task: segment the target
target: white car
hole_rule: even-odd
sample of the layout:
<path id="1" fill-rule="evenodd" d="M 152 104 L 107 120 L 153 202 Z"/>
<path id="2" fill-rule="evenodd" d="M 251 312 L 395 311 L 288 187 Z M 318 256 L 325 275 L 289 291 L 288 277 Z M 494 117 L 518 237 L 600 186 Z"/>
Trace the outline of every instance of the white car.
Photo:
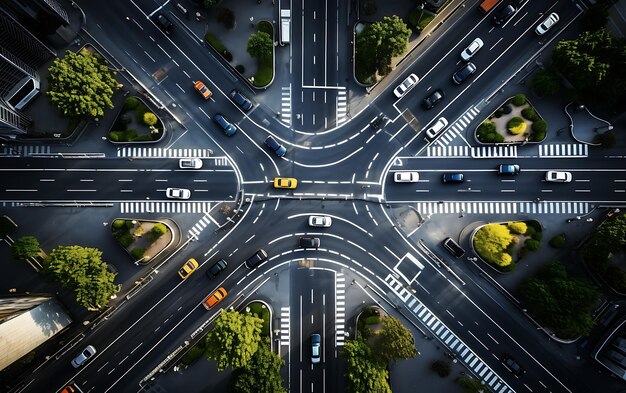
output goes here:
<path id="1" fill-rule="evenodd" d="M 536 27 L 535 32 L 538 35 L 543 35 L 553 27 L 559 20 L 559 15 L 553 12 L 540 24 Z"/>
<path id="2" fill-rule="evenodd" d="M 166 197 L 170 199 L 180 199 L 185 200 L 189 199 L 191 195 L 191 191 L 189 189 L 179 188 L 167 188 L 166 191 Z"/>
<path id="3" fill-rule="evenodd" d="M 571 182 L 572 178 L 572 174 L 570 172 L 558 171 L 547 171 L 545 176 L 545 180 L 548 182 L 557 182 L 566 183 Z"/>
<path id="4" fill-rule="evenodd" d="M 89 345 L 76 357 L 71 361 L 71 363 L 74 368 L 78 368 L 81 366 L 94 355 L 95 355 L 96 351 L 96 350 L 93 346 Z"/>
<path id="5" fill-rule="evenodd" d="M 332 218 L 327 216 L 310 216 L 308 222 L 309 226 L 314 227 L 330 227 L 332 224 Z"/>
<path id="6" fill-rule="evenodd" d="M 394 182 L 399 183 L 413 183 L 418 181 L 419 180 L 419 176 L 418 172 L 410 171 L 412 172 L 406 171 L 402 172 L 395 172 L 394 177 Z"/>
<path id="7" fill-rule="evenodd" d="M 417 83 L 418 83 L 419 79 L 416 75 L 412 73 L 398 86 L 394 89 L 394 94 L 397 98 L 401 98 L 411 87 Z"/>
<path id="8" fill-rule="evenodd" d="M 480 38 L 476 38 L 466 49 L 461 53 L 461 57 L 463 61 L 468 61 L 481 49 L 484 44 L 482 40 Z"/>
<path id="9" fill-rule="evenodd" d="M 426 134 L 427 138 L 432 139 L 439 133 L 448 125 L 448 120 L 443 117 L 442 117 L 438 119 L 436 123 L 426 130 Z"/>
<path id="10" fill-rule="evenodd" d="M 202 160 L 198 158 L 182 158 L 180 159 L 179 160 L 179 168 L 182 169 L 198 169 L 202 168 L 203 164 Z"/>

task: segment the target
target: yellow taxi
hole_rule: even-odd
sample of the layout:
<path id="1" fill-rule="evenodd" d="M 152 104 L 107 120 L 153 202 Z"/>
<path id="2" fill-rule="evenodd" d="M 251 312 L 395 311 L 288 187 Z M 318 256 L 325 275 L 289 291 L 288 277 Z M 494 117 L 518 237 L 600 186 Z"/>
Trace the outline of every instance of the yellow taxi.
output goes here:
<path id="1" fill-rule="evenodd" d="M 283 189 L 295 189 L 297 186 L 297 179 L 293 178 L 286 178 L 276 177 L 273 184 L 274 188 Z"/>
<path id="2" fill-rule="evenodd" d="M 197 261 L 193 258 L 190 258 L 178 271 L 179 276 L 183 279 L 183 280 L 187 278 L 194 272 L 198 269 L 199 265 Z"/>
<path id="3" fill-rule="evenodd" d="M 206 86 L 202 81 L 197 81 L 193 83 L 195 88 L 203 97 L 203 98 L 208 99 L 212 96 L 212 93 Z"/>

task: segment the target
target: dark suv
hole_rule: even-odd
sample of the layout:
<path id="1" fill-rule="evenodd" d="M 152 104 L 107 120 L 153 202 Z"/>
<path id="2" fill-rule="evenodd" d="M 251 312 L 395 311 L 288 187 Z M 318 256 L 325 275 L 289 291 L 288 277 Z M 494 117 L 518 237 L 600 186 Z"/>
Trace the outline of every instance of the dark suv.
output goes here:
<path id="1" fill-rule="evenodd" d="M 167 34 L 171 32 L 174 27 L 173 23 L 163 14 L 161 13 L 157 15 L 156 20 L 157 25 Z"/>
<path id="2" fill-rule="evenodd" d="M 254 254 L 245 261 L 245 265 L 250 269 L 254 269 L 255 268 L 259 265 L 264 262 L 268 259 L 268 255 L 266 251 L 262 249 L 260 249 Z"/>
<path id="3" fill-rule="evenodd" d="M 445 95 L 442 89 L 437 89 L 427 97 L 423 99 L 422 103 L 422 107 L 425 109 L 431 109 L 437 105 L 444 97 Z"/>
<path id="4" fill-rule="evenodd" d="M 499 26 L 504 25 L 504 23 L 514 16 L 517 11 L 517 9 L 510 3 L 504 8 L 493 18 L 494 24 Z"/>
<path id="5" fill-rule="evenodd" d="M 235 89 L 230 92 L 229 96 L 240 108 L 246 112 L 247 112 L 252 109 L 253 105 L 251 101 L 247 98 L 239 91 Z"/>
<path id="6" fill-rule="evenodd" d="M 220 259 L 210 268 L 209 269 L 206 274 L 210 278 L 214 278 L 218 276 L 222 271 L 226 269 L 227 265 L 227 263 L 224 259 Z"/>
<path id="7" fill-rule="evenodd" d="M 509 355 L 505 355 L 502 360 L 503 363 L 506 368 L 512 373 L 518 377 L 524 376 L 523 375 L 527 372 Z"/>

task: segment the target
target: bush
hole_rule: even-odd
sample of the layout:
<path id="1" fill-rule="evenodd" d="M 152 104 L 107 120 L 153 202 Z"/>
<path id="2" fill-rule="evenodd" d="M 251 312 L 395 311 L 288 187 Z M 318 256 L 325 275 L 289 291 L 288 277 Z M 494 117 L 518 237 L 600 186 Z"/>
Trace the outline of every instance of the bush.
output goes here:
<path id="1" fill-rule="evenodd" d="M 124 131 L 111 131 L 108 135 L 108 139 L 114 142 L 122 142 L 123 140 Z"/>
<path id="2" fill-rule="evenodd" d="M 526 124 L 524 120 L 520 117 L 514 117 L 508 121 L 507 125 L 507 129 L 511 134 L 516 135 L 523 133 L 526 129 Z"/>
<path id="3" fill-rule="evenodd" d="M 233 60 L 233 56 L 232 53 L 227 50 L 224 50 L 222 53 L 222 55 L 226 61 L 231 62 Z"/>
<path id="4" fill-rule="evenodd" d="M 143 117 L 145 113 L 150 112 L 150 110 L 145 104 L 141 103 L 135 110 L 136 119 L 138 123 L 142 123 L 143 121 Z"/>
<path id="5" fill-rule="evenodd" d="M 135 110 L 140 103 L 140 101 L 138 98 L 134 97 L 130 96 L 132 97 L 127 97 L 124 102 L 123 107 L 124 110 Z"/>
<path id="6" fill-rule="evenodd" d="M 503 108 L 498 108 L 494 113 L 494 117 L 497 118 L 501 117 L 504 113 L 504 112 Z"/>
<path id="7" fill-rule="evenodd" d="M 136 260 L 139 260 L 143 258 L 145 253 L 145 249 L 140 247 L 139 247 L 131 249 L 131 253 L 132 257 Z"/>
<path id="8" fill-rule="evenodd" d="M 531 251 L 537 251 L 540 247 L 540 241 L 533 239 L 527 239 L 524 244 L 527 249 Z"/>
<path id="9" fill-rule="evenodd" d="M 161 223 L 156 223 L 151 230 L 151 234 L 157 238 L 161 236 L 167 232 L 167 228 L 165 225 Z"/>
<path id="10" fill-rule="evenodd" d="M 512 112 L 512 108 L 511 105 L 507 104 L 504 104 L 501 109 L 503 110 L 504 114 L 510 114 Z"/>
<path id="11" fill-rule="evenodd" d="M 537 133 L 542 133 L 543 131 L 544 135 L 547 131 L 547 124 L 545 120 L 539 120 L 532 123 L 532 130 Z"/>
<path id="12" fill-rule="evenodd" d="M 486 143 L 494 142 L 498 141 L 500 136 L 503 140 L 502 136 L 497 133 L 495 125 L 492 121 L 487 120 L 480 125 L 477 129 L 477 137 L 479 141 Z"/>
<path id="13" fill-rule="evenodd" d="M 365 325 L 374 325 L 380 322 L 380 316 L 376 315 L 374 315 L 364 318 L 364 321 Z"/>
<path id="14" fill-rule="evenodd" d="M 150 141 L 154 140 L 154 139 L 151 134 L 146 134 L 142 135 L 136 136 L 129 140 L 130 141 L 136 142 L 141 141 Z"/>
<path id="15" fill-rule="evenodd" d="M 150 112 L 145 112 L 142 119 L 144 124 L 150 126 L 154 126 L 157 122 L 158 121 L 157 117 L 154 113 Z"/>
<path id="16" fill-rule="evenodd" d="M 451 366 L 449 362 L 440 360 L 437 360 L 431 364 L 431 369 L 435 372 L 441 377 L 443 378 L 449 376 L 451 372 Z"/>
<path id="17" fill-rule="evenodd" d="M 525 95 L 520 93 L 520 94 L 515 95 L 511 100 L 511 102 L 513 105 L 518 106 L 518 107 L 523 105 L 526 103 L 526 99 Z"/>
<path id="18" fill-rule="evenodd" d="M 531 237 L 537 232 L 535 228 L 533 226 L 529 225 L 528 224 L 526 230 L 523 234 L 527 236 Z"/>
<path id="19" fill-rule="evenodd" d="M 116 231 L 121 229 L 124 227 L 125 223 L 125 221 L 121 219 L 117 219 L 113 221 L 112 225 L 112 229 Z"/>
<path id="20" fill-rule="evenodd" d="M 515 234 L 520 234 L 518 235 L 525 234 L 527 231 L 528 227 L 525 222 L 518 221 L 516 222 L 511 222 L 507 223 L 507 226 L 510 231 Z"/>
<path id="21" fill-rule="evenodd" d="M 236 65 L 235 68 L 239 73 L 243 75 L 245 72 L 245 67 L 243 65 L 239 64 L 240 65 Z"/>
<path id="22" fill-rule="evenodd" d="M 541 119 L 540 118 L 533 107 L 528 107 L 523 109 L 521 113 L 524 118 L 532 122 L 534 122 Z"/>
<path id="23" fill-rule="evenodd" d="M 551 239 L 550 238 L 549 244 L 551 247 L 559 249 L 564 247 L 567 243 L 566 235 L 563 233 L 556 235 Z"/>
<path id="24" fill-rule="evenodd" d="M 532 239 L 539 241 L 541 241 L 543 236 L 543 232 L 539 231 L 537 231 L 532 235 Z"/>
<path id="25" fill-rule="evenodd" d="M 273 60 L 271 56 L 265 59 L 258 59 L 258 69 L 256 75 L 254 76 L 254 80 L 253 85 L 257 87 L 264 87 L 268 85 L 272 81 L 273 77 Z"/>
<path id="26" fill-rule="evenodd" d="M 218 53 L 222 54 L 227 51 L 226 48 L 217 37 L 212 34 L 207 32 L 205 35 L 205 41 L 211 45 Z"/>
<path id="27" fill-rule="evenodd" d="M 119 235 L 117 239 L 121 245 L 125 248 L 127 248 L 134 240 L 133 236 L 130 233 L 126 232 L 120 235 Z"/>
<path id="28" fill-rule="evenodd" d="M 266 21 L 260 21 L 257 29 L 258 31 L 263 32 L 273 37 L 273 26 L 270 22 Z"/>
<path id="29" fill-rule="evenodd" d="M 127 220 L 126 219 L 125 224 L 127 228 L 128 229 L 130 229 L 134 228 L 135 224 L 134 225 L 133 220 Z"/>

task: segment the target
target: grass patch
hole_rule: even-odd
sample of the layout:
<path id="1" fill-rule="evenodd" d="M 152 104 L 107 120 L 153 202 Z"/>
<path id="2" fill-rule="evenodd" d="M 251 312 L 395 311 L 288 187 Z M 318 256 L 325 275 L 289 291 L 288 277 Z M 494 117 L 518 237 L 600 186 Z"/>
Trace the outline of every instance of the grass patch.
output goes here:
<path id="1" fill-rule="evenodd" d="M 247 306 L 250 310 L 250 314 L 255 315 L 263 320 L 263 324 L 261 334 L 264 337 L 270 337 L 270 315 L 269 311 L 266 306 L 265 308 L 263 303 L 257 302 L 252 302 Z"/>
<path id="2" fill-rule="evenodd" d="M 227 50 L 225 46 L 224 46 L 218 38 L 211 33 L 207 32 L 204 37 L 207 42 L 216 49 L 219 53 L 224 54 Z"/>

